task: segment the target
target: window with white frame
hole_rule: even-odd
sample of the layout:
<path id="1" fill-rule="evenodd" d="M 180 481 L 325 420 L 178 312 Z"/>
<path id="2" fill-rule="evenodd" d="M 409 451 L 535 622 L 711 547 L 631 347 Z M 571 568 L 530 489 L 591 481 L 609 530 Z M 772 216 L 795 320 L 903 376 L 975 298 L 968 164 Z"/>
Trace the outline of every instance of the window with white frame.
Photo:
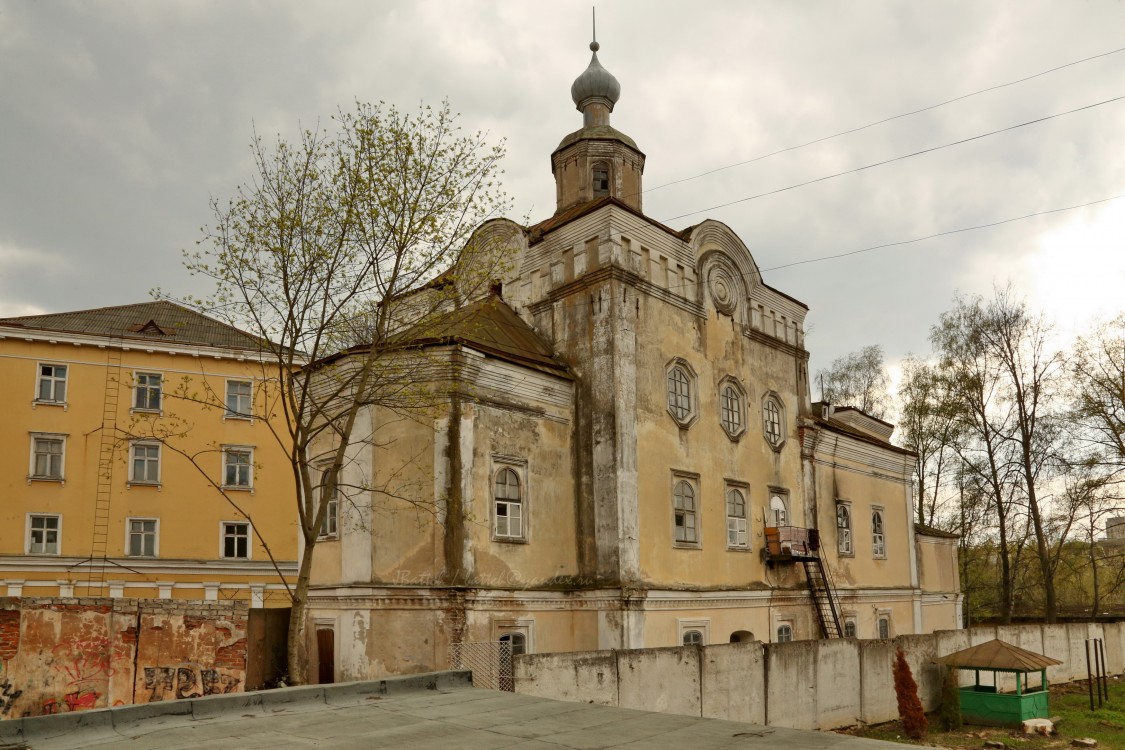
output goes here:
<path id="1" fill-rule="evenodd" d="M 38 375 L 36 395 L 36 401 L 42 403 L 49 403 L 62 404 L 66 402 L 67 380 L 68 366 L 62 365 L 41 363 L 38 367 Z"/>
<path id="2" fill-rule="evenodd" d="M 776 449 L 780 448 L 784 442 L 785 434 L 785 419 L 784 408 L 778 395 L 770 393 L 762 400 L 763 428 L 763 434 L 768 443 Z"/>
<path id="3" fill-rule="evenodd" d="M 677 619 L 677 626 L 680 643 L 685 646 L 692 645 L 697 645 L 702 646 L 710 643 L 710 619 L 702 618 L 704 619 Z"/>
<path id="4" fill-rule="evenodd" d="M 33 433 L 31 437 L 31 458 L 29 471 L 30 479 L 60 481 L 64 479 L 65 459 L 65 435 L 46 433 Z"/>
<path id="5" fill-rule="evenodd" d="M 682 645 L 686 646 L 697 645 L 704 645 L 703 633 L 697 629 L 690 629 L 684 631 L 682 635 Z"/>
<path id="6" fill-rule="evenodd" d="M 872 553 L 874 558 L 886 558 L 883 511 L 879 508 L 873 508 L 871 515 L 872 545 Z"/>
<path id="7" fill-rule="evenodd" d="M 788 493 L 783 490 L 770 488 L 770 492 L 768 513 L 767 517 L 770 524 L 775 527 L 789 526 Z"/>
<path id="8" fill-rule="evenodd" d="M 128 523 L 128 534 L 127 555 L 132 556 L 153 557 L 157 556 L 157 531 L 158 523 L 157 519 L 145 518 L 129 518 Z"/>
<path id="9" fill-rule="evenodd" d="M 250 559 L 250 527 L 248 522 L 223 522 L 221 526 L 222 540 L 222 557 L 232 559 Z"/>
<path id="10" fill-rule="evenodd" d="M 227 380 L 226 385 L 226 417 L 243 418 L 248 419 L 252 417 L 252 382 L 241 380 Z"/>
<path id="11" fill-rule="evenodd" d="M 793 628 L 791 623 L 785 622 L 778 625 L 776 632 L 776 642 L 782 643 L 785 642 L 791 642 L 793 639 Z"/>
<path id="12" fill-rule="evenodd" d="M 733 440 L 737 440 L 744 433 L 746 425 L 745 412 L 745 393 L 741 386 L 736 379 L 727 377 L 720 384 L 720 401 L 719 408 L 720 424 L 729 437 Z"/>
<path id="13" fill-rule="evenodd" d="M 328 496 L 326 506 L 325 515 L 321 525 L 319 536 L 323 538 L 328 537 L 336 537 L 338 533 L 339 502 L 338 501 L 339 493 L 338 484 Z M 328 471 L 322 474 L 319 492 L 323 494 L 328 492 L 327 484 L 329 477 Z"/>
<path id="14" fill-rule="evenodd" d="M 136 373 L 134 389 L 134 410 L 159 412 L 161 408 L 162 396 L 162 375 L 158 373 Z"/>
<path id="15" fill-rule="evenodd" d="M 158 484 L 160 480 L 160 443 L 135 442 L 130 447 L 130 482 L 140 484 Z"/>
<path id="16" fill-rule="evenodd" d="M 29 554 L 54 555 L 60 555 L 61 516 L 44 514 L 29 514 L 28 519 L 27 549 Z"/>
<path id="17" fill-rule="evenodd" d="M 223 487 L 230 489 L 251 489 L 253 476 L 253 449 L 249 447 L 228 446 L 223 448 Z"/>
<path id="18" fill-rule="evenodd" d="M 531 619 L 505 619 L 493 622 L 493 637 L 502 644 L 506 644 L 510 649 L 513 656 L 534 652 L 534 641 L 533 634 L 535 622 Z"/>
<path id="19" fill-rule="evenodd" d="M 674 527 L 674 542 L 679 545 L 690 546 L 699 546 L 699 532 L 696 494 L 696 488 L 691 480 L 683 477 L 674 477 L 673 492 Z"/>
<path id="20" fill-rule="evenodd" d="M 736 549 L 747 549 L 749 545 L 747 506 L 746 497 L 742 488 L 732 487 L 727 490 L 726 497 L 728 547 Z"/>
<path id="21" fill-rule="evenodd" d="M 852 517 L 850 504 L 838 501 L 836 507 L 836 521 L 837 533 L 838 553 L 844 555 L 852 555 L 854 551 L 852 539 Z"/>
<path id="22" fill-rule="evenodd" d="M 687 427 L 696 419 L 696 401 L 695 386 L 696 374 L 684 360 L 677 358 L 668 364 L 666 371 L 666 379 L 668 412 L 681 427 Z"/>
<path id="23" fill-rule="evenodd" d="M 494 511 L 494 535 L 496 539 L 509 541 L 525 539 L 524 506 L 523 492 L 519 475 L 514 467 L 502 466 L 496 470 L 493 481 Z"/>

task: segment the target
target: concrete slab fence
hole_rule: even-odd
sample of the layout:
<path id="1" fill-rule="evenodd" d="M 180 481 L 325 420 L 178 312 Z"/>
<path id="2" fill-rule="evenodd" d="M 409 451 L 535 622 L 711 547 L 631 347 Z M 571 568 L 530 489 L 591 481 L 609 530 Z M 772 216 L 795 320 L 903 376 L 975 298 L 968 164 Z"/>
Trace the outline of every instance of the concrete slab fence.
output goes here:
<path id="1" fill-rule="evenodd" d="M 516 692 L 542 697 L 799 729 L 826 730 L 863 723 L 878 723 L 898 718 L 891 669 L 897 648 L 904 649 L 926 710 L 935 710 L 940 700 L 942 671 L 935 658 L 996 638 L 1063 661 L 1047 673 L 1051 683 L 1086 679 L 1085 643 L 1088 638 L 1104 639 L 1107 669 L 1112 676 L 1125 672 L 1125 623 L 1078 624 L 997 626 L 903 636 L 890 640 L 839 639 L 767 644 L 759 642 L 632 650 L 520 655 L 514 661 Z M 1015 681 L 1001 681 L 1001 688 L 1011 687 Z M 971 681 L 971 674 L 963 673 L 963 680 Z"/>

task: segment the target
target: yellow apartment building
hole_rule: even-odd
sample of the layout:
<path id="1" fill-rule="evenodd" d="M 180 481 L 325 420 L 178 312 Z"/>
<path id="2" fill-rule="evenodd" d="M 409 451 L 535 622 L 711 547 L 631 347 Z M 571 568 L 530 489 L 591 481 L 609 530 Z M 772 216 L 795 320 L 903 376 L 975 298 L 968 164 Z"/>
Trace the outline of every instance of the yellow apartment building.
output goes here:
<path id="1" fill-rule="evenodd" d="M 10 596 L 99 596 L 205 600 L 248 599 L 253 607 L 288 606 L 285 581 L 295 580 L 297 540 L 294 489 L 287 455 L 265 421 L 271 410 L 271 373 L 261 360 L 257 340 L 241 331 L 171 302 L 159 301 L 89 310 L 0 319 L 0 388 L 6 403 L 0 431 L 0 586 Z"/>

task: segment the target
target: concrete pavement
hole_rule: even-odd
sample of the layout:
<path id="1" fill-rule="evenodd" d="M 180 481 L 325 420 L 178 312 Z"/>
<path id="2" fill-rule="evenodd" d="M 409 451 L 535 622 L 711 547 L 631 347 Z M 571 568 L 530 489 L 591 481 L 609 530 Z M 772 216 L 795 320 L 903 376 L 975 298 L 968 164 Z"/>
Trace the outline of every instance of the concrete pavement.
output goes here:
<path id="1" fill-rule="evenodd" d="M 691 748 L 695 750 L 722 748 L 817 750 L 884 750 L 903 746 L 834 734 L 765 727 L 715 719 L 654 713 L 582 703 L 571 703 L 471 687 L 468 673 L 441 673 L 378 681 L 283 689 L 149 704 L 0 722 L 0 748 L 24 743 L 33 750 L 64 748 L 120 748 L 131 750 L 197 750 L 201 747 L 252 750 L 313 747 L 346 748 L 394 747 L 398 750 L 551 750 L 613 748 Z"/>

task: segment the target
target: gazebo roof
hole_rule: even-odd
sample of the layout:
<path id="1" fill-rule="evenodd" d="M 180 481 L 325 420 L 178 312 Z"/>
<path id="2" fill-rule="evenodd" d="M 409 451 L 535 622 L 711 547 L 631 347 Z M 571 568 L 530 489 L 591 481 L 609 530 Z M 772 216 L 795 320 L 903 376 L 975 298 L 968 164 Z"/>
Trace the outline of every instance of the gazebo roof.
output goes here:
<path id="1" fill-rule="evenodd" d="M 971 669 L 981 669 L 1030 672 L 1043 670 L 1050 666 L 1062 664 L 1059 660 L 1023 649 L 997 639 L 993 640 L 938 658 L 937 661 L 952 667 Z"/>

